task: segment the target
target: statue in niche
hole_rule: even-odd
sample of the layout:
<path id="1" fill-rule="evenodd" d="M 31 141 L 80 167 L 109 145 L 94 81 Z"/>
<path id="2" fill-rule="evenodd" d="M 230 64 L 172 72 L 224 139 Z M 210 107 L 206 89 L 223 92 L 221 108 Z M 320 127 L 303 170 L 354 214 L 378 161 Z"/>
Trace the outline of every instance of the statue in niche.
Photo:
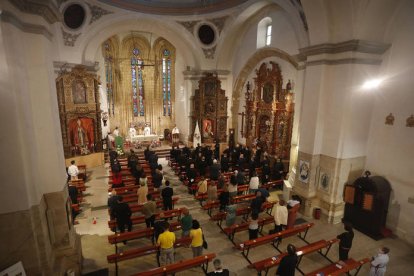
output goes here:
<path id="1" fill-rule="evenodd" d="M 83 104 L 87 103 L 86 85 L 85 84 L 82 80 L 74 80 L 72 84 L 72 95 L 74 104 Z"/>
<path id="2" fill-rule="evenodd" d="M 203 137 L 206 138 L 212 138 L 214 137 L 213 130 L 212 121 L 208 119 L 205 119 L 203 122 Z"/>
<path id="3" fill-rule="evenodd" d="M 94 146 L 94 126 L 93 119 L 84 117 L 82 117 L 75 119 L 71 120 L 69 124 L 70 135 L 70 139 L 71 145 L 77 147 L 77 151 L 79 150 L 84 152 L 86 154 L 93 150 Z"/>

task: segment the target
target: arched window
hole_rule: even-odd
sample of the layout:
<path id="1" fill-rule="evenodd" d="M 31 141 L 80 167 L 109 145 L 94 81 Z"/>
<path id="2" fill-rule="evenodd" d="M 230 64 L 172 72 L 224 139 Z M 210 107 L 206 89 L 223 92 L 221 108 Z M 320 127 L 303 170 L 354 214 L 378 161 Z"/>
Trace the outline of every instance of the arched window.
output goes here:
<path id="1" fill-rule="evenodd" d="M 143 116 L 145 115 L 144 102 L 143 78 L 142 69 L 143 61 L 139 56 L 140 52 L 138 48 L 134 48 L 132 52 L 133 56 L 131 58 L 132 91 L 133 113 L 134 117 Z"/>
<path id="2" fill-rule="evenodd" d="M 269 17 L 265 17 L 258 23 L 257 36 L 257 48 L 261 48 L 266 46 L 270 46 L 271 42 L 272 32 L 272 19 Z"/>
<path id="3" fill-rule="evenodd" d="M 162 63 L 162 81 L 163 103 L 163 115 L 166 116 L 171 116 L 172 111 L 171 102 L 171 64 L 172 66 L 171 58 L 171 54 L 169 50 L 164 48 L 163 52 Z"/>

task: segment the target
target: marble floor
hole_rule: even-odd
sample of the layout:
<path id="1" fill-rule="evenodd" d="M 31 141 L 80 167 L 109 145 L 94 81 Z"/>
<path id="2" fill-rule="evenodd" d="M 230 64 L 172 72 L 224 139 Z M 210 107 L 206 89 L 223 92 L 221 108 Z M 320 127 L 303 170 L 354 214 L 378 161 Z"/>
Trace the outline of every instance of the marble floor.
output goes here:
<path id="1" fill-rule="evenodd" d="M 109 230 L 107 222 L 109 218 L 106 205 L 108 196 L 107 187 L 107 180 L 108 170 L 107 166 L 89 169 L 85 201 L 82 205 L 83 212 L 76 218 L 79 223 L 75 227 L 77 233 L 81 235 L 83 260 L 82 273 L 87 273 L 108 267 L 110 275 L 115 275 L 115 265 L 107 262 L 106 256 L 115 253 L 115 247 L 109 244 L 107 236 L 113 233 Z M 175 207 L 187 207 L 195 220 L 199 220 L 210 248 L 203 252 L 215 253 L 222 261 L 223 265 L 231 271 L 231 275 L 256 275 L 254 270 L 247 268 L 248 263 L 238 250 L 234 249 L 233 245 L 216 224 L 210 221 L 206 212 L 201 209 L 199 204 L 187 193 L 185 188 L 169 168 L 165 159 L 160 159 L 168 178 L 172 184 L 175 194 L 180 198 Z M 386 274 L 399 276 L 414 275 L 414 247 L 395 237 L 376 241 L 355 230 L 353 245 L 349 255 L 356 260 L 373 256 L 381 245 L 390 247 L 390 260 Z M 327 240 L 334 238 L 344 230 L 342 224 L 333 225 L 308 217 L 299 217 L 309 222 L 314 222 L 315 226 L 308 231 L 307 240 L 313 242 L 323 239 Z M 125 261 L 119 263 L 119 275 L 130 275 L 156 267 L 155 255 L 147 256 Z M 327 260 L 317 253 L 303 256 L 300 268 L 306 273 L 330 264 Z M 279 254 L 271 245 L 264 245 L 251 250 L 249 257 L 253 262 Z M 121 244 L 118 249 L 119 251 L 150 244 L 150 240 L 144 239 L 131 241 L 126 245 Z M 176 252 L 176 260 L 192 258 L 191 248 L 178 248 Z M 283 239 L 281 249 L 285 249 L 287 244 L 291 243 L 298 247 L 306 245 L 303 241 L 296 237 Z M 338 257 L 338 245 L 334 244 L 327 256 L 332 260 L 336 261 Z M 197 268 L 180 273 L 177 275 L 204 275 L 201 269 Z M 248 239 L 248 233 L 236 233 L 235 242 L 241 242 Z M 369 265 L 367 264 L 361 270 L 359 275 L 368 275 Z M 272 192 L 271 197 L 276 200 L 279 196 L 280 192 Z M 269 275 L 275 275 L 276 268 L 269 270 Z M 270 226 L 264 228 L 265 233 L 269 232 Z M 295 275 L 301 275 L 297 270 Z M 178 238 L 181 233 L 177 232 Z"/>

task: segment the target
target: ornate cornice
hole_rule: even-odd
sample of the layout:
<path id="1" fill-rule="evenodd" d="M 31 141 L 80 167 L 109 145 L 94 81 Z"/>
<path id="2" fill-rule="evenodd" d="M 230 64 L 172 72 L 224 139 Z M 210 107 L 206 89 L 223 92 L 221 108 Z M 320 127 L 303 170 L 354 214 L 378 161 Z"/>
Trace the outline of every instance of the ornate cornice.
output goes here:
<path id="1" fill-rule="evenodd" d="M 95 21 L 99 19 L 103 16 L 108 14 L 112 14 L 113 12 L 106 10 L 100 7 L 101 6 L 94 5 L 87 3 L 91 12 L 91 18 L 89 24 L 91 24 Z"/>
<path id="2" fill-rule="evenodd" d="M 61 21 L 62 16 L 59 11 L 57 7 L 55 6 L 54 1 L 36 0 L 10 0 L 8 1 L 21 11 L 27 13 L 38 15 L 43 17 L 47 22 L 51 24 Z"/>
<path id="3" fill-rule="evenodd" d="M 20 20 L 18 17 L 11 13 L 7 11 L 2 11 L 2 12 L 0 16 L 0 21 L 9 23 L 16 27 L 22 31 L 28 33 L 32 33 L 44 35 L 47 39 L 52 40 L 53 36 L 53 34 L 45 27 L 41 25 L 27 23 Z"/>
<path id="4" fill-rule="evenodd" d="M 201 21 L 177 21 L 177 23 L 181 24 L 188 31 L 192 34 L 194 33 L 194 28 L 196 24 L 200 22 Z"/>
<path id="5" fill-rule="evenodd" d="M 335 43 L 327 43 L 315 45 L 299 49 L 300 56 L 305 57 L 314 55 L 325 54 L 334 54 L 352 51 L 352 52 L 356 52 L 373 54 L 377 54 L 379 55 L 384 53 L 390 48 L 391 44 L 361 40 L 350 40 L 345 42 Z"/>
<path id="6" fill-rule="evenodd" d="M 78 64 L 65 62 L 59 61 L 54 61 L 53 64 L 55 73 L 61 74 L 66 72 L 68 71 L 72 71 L 73 68 L 81 66 L 85 69 L 86 72 L 90 72 L 95 74 L 99 69 L 99 62 L 84 64 Z"/>

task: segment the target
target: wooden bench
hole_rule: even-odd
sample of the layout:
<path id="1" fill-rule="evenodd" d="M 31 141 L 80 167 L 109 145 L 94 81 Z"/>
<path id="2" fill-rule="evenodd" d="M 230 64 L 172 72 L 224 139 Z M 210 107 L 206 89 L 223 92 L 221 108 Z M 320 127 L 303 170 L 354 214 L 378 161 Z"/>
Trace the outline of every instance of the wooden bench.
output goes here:
<path id="1" fill-rule="evenodd" d="M 215 221 L 220 228 L 221 229 L 223 230 L 222 225 L 222 221 L 226 219 L 227 213 L 228 212 L 219 212 L 211 216 L 210 220 Z M 237 208 L 236 211 L 236 216 L 243 216 L 243 218 L 241 219 L 245 220 L 250 212 L 250 207 L 244 207 L 240 208 Z"/>
<path id="2" fill-rule="evenodd" d="M 231 202 L 234 204 L 239 203 L 241 203 L 245 201 L 249 201 L 257 197 L 256 196 L 255 194 L 249 194 L 245 195 L 235 196 L 231 198 Z"/>
<path id="3" fill-rule="evenodd" d="M 177 209 L 165 211 L 155 214 L 156 220 L 163 219 L 168 219 L 170 218 L 177 217 L 177 220 L 179 220 L 181 216 L 182 212 L 182 208 L 178 208 L 180 209 Z M 145 216 L 131 216 L 131 220 L 133 225 L 135 225 L 140 224 L 145 222 Z M 108 223 L 109 228 L 112 229 L 116 227 L 117 225 L 116 220 L 109 220 Z"/>
<path id="4" fill-rule="evenodd" d="M 296 267 L 302 274 L 304 274 L 302 270 L 300 270 L 299 266 L 303 256 L 315 252 L 317 252 L 330 261 L 327 256 L 333 243 L 340 241 L 336 238 L 328 241 L 322 240 L 318 241 L 302 247 L 298 248 L 297 249 L 298 261 Z M 248 266 L 250 268 L 254 268 L 260 276 L 262 271 L 265 271 L 265 275 L 267 275 L 270 268 L 274 267 L 280 264 L 281 259 L 289 253 L 285 252 L 278 255 L 267 258 L 254 263 Z M 324 253 L 322 253 L 322 249 L 326 249 Z"/>
<path id="5" fill-rule="evenodd" d="M 129 232 L 119 233 L 111 235 L 108 236 L 108 242 L 111 244 L 115 244 L 126 241 L 143 238 L 150 238 L 153 236 L 154 232 L 154 228 L 152 227 L 148 228 L 136 230 Z M 181 226 L 180 222 L 174 222 L 170 224 L 170 231 L 174 232 L 180 230 Z"/>
<path id="6" fill-rule="evenodd" d="M 346 273 L 349 275 L 349 271 L 356 269 L 354 276 L 356 276 L 359 272 L 362 266 L 367 263 L 370 262 L 370 258 L 365 258 L 358 261 L 355 261 L 355 260 L 351 258 L 343 262 L 347 265 L 342 266 L 337 263 L 332 264 L 323 268 L 316 270 L 310 273 L 306 274 L 306 276 L 313 276 L 322 275 L 320 274 L 327 276 L 337 276 L 342 275 Z"/>
<path id="7" fill-rule="evenodd" d="M 141 212 L 143 207 L 143 204 L 131 203 L 133 204 L 129 204 L 129 206 L 131 210 L 131 212 Z M 163 206 L 163 200 L 161 199 L 159 200 L 157 200 L 156 203 L 157 208 L 162 208 Z M 176 197 L 178 196 L 172 198 L 173 203 L 173 207 L 174 209 L 174 205 L 178 202 L 179 198 L 180 197 Z"/>
<path id="8" fill-rule="evenodd" d="M 283 180 L 273 180 L 275 181 L 270 181 L 261 185 L 261 187 L 262 187 L 268 190 L 271 188 L 279 187 L 283 187 Z"/>
<path id="9" fill-rule="evenodd" d="M 116 269 L 116 275 L 118 275 L 118 262 L 131 259 L 140 257 L 153 254 L 159 252 L 159 246 L 155 245 L 148 245 L 142 247 L 126 250 L 122 252 L 109 255 L 107 258 L 108 263 L 115 263 Z M 184 237 L 179 239 L 178 238 L 174 244 L 174 248 L 177 248 L 185 246 L 189 246 L 191 243 L 191 237 Z M 159 254 L 156 254 L 156 260 L 158 265 L 160 265 L 159 258 Z"/>
<path id="10" fill-rule="evenodd" d="M 249 229 L 249 226 L 250 222 L 244 222 L 246 223 L 232 225 L 232 226 L 224 228 L 223 231 L 223 232 L 227 234 L 228 238 L 233 242 L 234 245 L 234 237 L 236 233 L 245 231 Z M 258 221 L 259 229 L 259 233 L 261 233 L 264 225 L 274 223 L 274 218 L 272 217 L 269 217 L 265 218 L 259 218 Z"/>
<path id="11" fill-rule="evenodd" d="M 235 248 L 241 250 L 243 255 L 250 264 L 253 263 L 249 260 L 248 255 L 251 248 L 257 247 L 261 245 L 270 244 L 274 247 L 280 252 L 281 252 L 278 247 L 280 243 L 282 238 L 284 238 L 295 235 L 297 234 L 299 238 L 308 243 L 305 239 L 308 231 L 315 223 L 308 223 L 306 224 L 302 224 L 286 230 L 272 234 L 263 236 L 253 240 L 249 240 L 239 244 L 235 246 Z M 304 233 L 303 236 L 300 234 Z"/>
<path id="12" fill-rule="evenodd" d="M 219 208 L 220 204 L 220 201 L 218 200 L 211 200 L 213 201 L 209 201 L 205 203 L 202 207 L 203 210 L 207 210 L 208 215 L 211 217 L 212 210 L 216 208 Z"/>
<path id="13" fill-rule="evenodd" d="M 182 260 L 176 263 L 149 270 L 145 272 L 138 273 L 131 276 L 141 276 L 174 275 L 178 272 L 188 270 L 188 269 L 201 266 L 205 274 L 207 274 L 208 267 L 208 263 L 216 257 L 216 253 L 210 253 L 190 259 Z"/>

